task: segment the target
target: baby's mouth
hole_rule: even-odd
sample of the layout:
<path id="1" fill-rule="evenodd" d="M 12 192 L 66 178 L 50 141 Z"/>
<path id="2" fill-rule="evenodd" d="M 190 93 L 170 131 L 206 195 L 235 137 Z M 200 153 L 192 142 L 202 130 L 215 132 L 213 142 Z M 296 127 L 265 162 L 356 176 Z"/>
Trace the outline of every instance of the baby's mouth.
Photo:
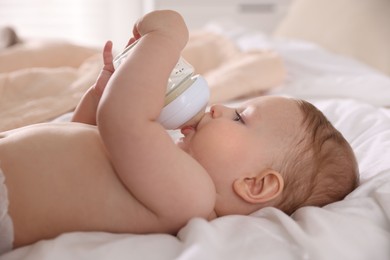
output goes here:
<path id="1" fill-rule="evenodd" d="M 180 127 L 181 131 L 182 134 L 185 135 L 192 131 L 196 131 L 199 123 L 203 118 L 205 115 L 205 110 L 203 109 L 201 110 L 189 120 L 184 124 Z"/>
<path id="2" fill-rule="evenodd" d="M 190 126 L 185 126 L 182 128 L 181 129 L 181 133 L 185 136 L 186 136 L 192 132 L 196 130 L 196 126 L 188 125 Z"/>
<path id="3" fill-rule="evenodd" d="M 199 124 L 202 120 L 204 116 L 204 112 L 203 114 L 197 115 L 197 117 L 195 117 L 186 124 L 180 128 L 182 134 L 186 136 L 187 135 L 197 130 Z"/>

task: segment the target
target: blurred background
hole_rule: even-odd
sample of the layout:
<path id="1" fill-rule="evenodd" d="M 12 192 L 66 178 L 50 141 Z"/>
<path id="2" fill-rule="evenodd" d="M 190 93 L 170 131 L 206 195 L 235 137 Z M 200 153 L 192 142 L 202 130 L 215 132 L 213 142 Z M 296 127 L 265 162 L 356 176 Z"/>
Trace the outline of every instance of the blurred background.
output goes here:
<path id="1" fill-rule="evenodd" d="M 277 24 L 284 16 L 293 0 L 0 0 L 0 26 L 10 26 L 16 29 L 17 33 L 24 39 L 65 39 L 77 43 L 94 46 L 102 46 L 107 39 L 113 40 L 117 47 L 125 45 L 131 33 L 134 22 L 143 14 L 155 9 L 171 9 L 178 10 L 184 17 L 190 29 L 197 29 L 213 21 L 227 21 L 231 23 L 238 21 L 246 26 L 261 30 L 266 33 L 271 32 Z"/>

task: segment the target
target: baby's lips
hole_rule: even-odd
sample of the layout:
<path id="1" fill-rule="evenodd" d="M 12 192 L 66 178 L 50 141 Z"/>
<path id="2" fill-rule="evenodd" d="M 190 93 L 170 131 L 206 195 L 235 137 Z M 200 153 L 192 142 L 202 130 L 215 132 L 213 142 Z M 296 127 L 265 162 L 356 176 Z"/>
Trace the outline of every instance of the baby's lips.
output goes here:
<path id="1" fill-rule="evenodd" d="M 183 135 L 187 135 L 191 132 L 195 130 L 195 127 L 191 125 L 186 125 L 188 126 L 185 126 L 181 128 L 181 132 Z"/>

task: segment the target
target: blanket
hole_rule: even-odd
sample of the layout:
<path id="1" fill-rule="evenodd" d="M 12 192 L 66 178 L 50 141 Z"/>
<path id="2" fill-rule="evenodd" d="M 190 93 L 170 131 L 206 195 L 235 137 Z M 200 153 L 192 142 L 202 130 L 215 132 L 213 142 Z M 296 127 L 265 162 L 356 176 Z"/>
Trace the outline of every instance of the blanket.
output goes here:
<path id="1" fill-rule="evenodd" d="M 64 42 L 28 42 L 30 43 L 17 44 L 0 52 L 0 131 L 4 131 L 30 124 L 48 121 L 74 109 L 84 93 L 95 81 L 102 66 L 101 54 L 96 49 Z M 230 100 L 247 95 L 254 95 L 280 84 L 284 78 L 284 69 L 281 59 L 274 51 L 259 51 L 243 52 L 238 49 L 231 40 L 215 33 L 198 31 L 192 33 L 187 48 L 183 51 L 183 55 L 195 68 L 197 73 L 202 73 L 209 83 L 211 94 L 210 103 Z"/>
<path id="2" fill-rule="evenodd" d="M 0 98 L 0 131 L 4 131 L 30 124 L 42 122 L 52 119 L 75 108 L 86 89 L 92 85 L 98 74 L 102 65 L 101 59 L 96 50 L 66 43 L 53 43 L 45 43 L 23 44 L 4 50 L 0 54 Z"/>

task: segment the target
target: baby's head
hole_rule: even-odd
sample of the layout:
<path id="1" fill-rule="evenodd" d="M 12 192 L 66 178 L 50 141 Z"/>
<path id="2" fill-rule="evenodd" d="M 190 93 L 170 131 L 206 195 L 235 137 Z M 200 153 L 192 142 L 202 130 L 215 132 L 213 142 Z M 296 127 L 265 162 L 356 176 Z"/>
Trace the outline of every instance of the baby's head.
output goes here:
<path id="1" fill-rule="evenodd" d="M 301 123 L 303 138 L 297 140 L 296 145 L 291 147 L 287 152 L 284 159 L 280 165 L 280 171 L 283 175 L 285 188 L 277 207 L 290 214 L 302 206 L 323 206 L 332 202 L 341 200 L 349 193 L 357 187 L 359 179 L 358 167 L 356 159 L 352 149 L 350 145 L 342 135 L 327 119 L 322 112 L 308 102 L 301 100 L 295 100 L 304 118 Z"/>
<path id="2" fill-rule="evenodd" d="M 248 214 L 267 206 L 276 207 L 289 214 L 293 213 L 297 208 L 310 205 L 317 206 L 322 206 L 342 199 L 356 187 L 358 180 L 358 170 L 356 160 L 351 147 L 341 134 L 336 130 L 321 112 L 308 102 L 304 101 L 281 97 L 261 97 L 251 101 L 236 109 L 218 105 L 211 107 L 210 112 L 205 115 L 198 125 L 197 129 L 182 131 L 185 136 L 179 146 L 198 161 L 208 172 L 216 187 L 217 192 L 216 211 L 217 215 L 238 214 Z"/>

